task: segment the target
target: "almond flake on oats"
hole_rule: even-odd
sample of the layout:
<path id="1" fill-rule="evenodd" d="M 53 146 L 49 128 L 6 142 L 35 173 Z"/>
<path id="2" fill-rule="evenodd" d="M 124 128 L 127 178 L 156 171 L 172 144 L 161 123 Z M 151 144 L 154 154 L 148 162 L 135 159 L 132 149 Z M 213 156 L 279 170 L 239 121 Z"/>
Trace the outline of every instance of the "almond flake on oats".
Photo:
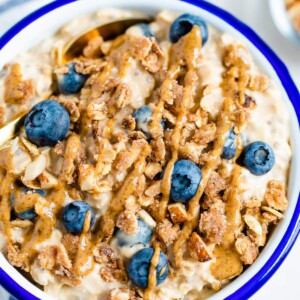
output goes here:
<path id="1" fill-rule="evenodd" d="M 285 218 L 284 217 L 284 215 L 278 211 L 274 209 L 267 206 L 261 206 L 261 210 L 268 212 L 272 214 L 278 218 L 281 219 Z"/>
<path id="2" fill-rule="evenodd" d="M 94 190 L 95 182 L 95 172 L 94 167 L 90 164 L 80 164 L 78 170 L 78 182 L 82 191 L 86 191 L 91 192 Z"/>
<path id="3" fill-rule="evenodd" d="M 40 153 L 38 147 L 30 142 L 30 141 L 23 137 L 20 137 L 20 140 L 28 152 L 34 157 L 38 156 Z"/>
<path id="4" fill-rule="evenodd" d="M 134 291 L 131 290 L 126 288 L 116 288 L 112 290 L 109 293 L 107 300 L 137 300 L 139 299 L 135 297 L 135 295 Z"/>
<path id="5" fill-rule="evenodd" d="M 148 187 L 145 191 L 145 195 L 150 197 L 154 197 L 160 194 L 161 192 L 161 188 L 162 180 L 158 180 L 160 181 L 156 181 Z"/>
<path id="6" fill-rule="evenodd" d="M 193 259 L 197 261 L 204 262 L 211 260 L 213 256 L 210 250 L 206 245 L 199 235 L 197 233 L 193 232 L 187 244 L 187 249 L 189 256 Z"/>
<path id="7" fill-rule="evenodd" d="M 130 211 L 127 210 L 127 211 L 122 212 L 118 217 L 116 224 L 116 226 L 122 230 L 126 233 L 130 235 L 132 235 L 136 233 L 138 229 L 138 220 L 134 212 Z"/>
<path id="8" fill-rule="evenodd" d="M 58 184 L 58 180 L 55 176 L 48 172 L 49 171 L 44 170 L 38 177 L 38 179 L 40 183 L 40 188 L 43 189 L 50 189 L 56 187 Z"/>
<path id="9" fill-rule="evenodd" d="M 145 174 L 148 178 L 152 180 L 156 175 L 162 171 L 162 167 L 160 163 L 156 162 L 150 162 L 146 165 L 145 170 Z"/>
<path id="10" fill-rule="evenodd" d="M 249 228 L 249 229 L 253 231 L 256 235 L 261 236 L 263 232 L 262 231 L 262 227 L 260 223 L 254 216 L 246 214 L 246 215 L 243 216 L 243 218 L 245 222 Z"/>
<path id="11" fill-rule="evenodd" d="M 270 207 L 283 212 L 285 211 L 288 205 L 288 201 L 285 194 L 285 190 L 284 186 L 281 182 L 274 180 L 270 180 L 267 186 L 267 191 L 264 197 L 264 199 Z"/>
<path id="12" fill-rule="evenodd" d="M 179 231 L 179 226 L 177 225 L 173 225 L 169 220 L 165 219 L 164 221 L 157 224 L 156 231 L 159 238 L 168 246 L 172 244 L 174 242 L 178 235 Z"/>
<path id="13" fill-rule="evenodd" d="M 41 154 L 39 156 L 35 158 L 32 162 L 27 165 L 25 169 L 25 173 L 23 179 L 25 181 L 31 181 L 35 179 L 41 174 L 42 174 L 46 167 L 47 161 L 47 159 L 45 155 Z"/>
<path id="14" fill-rule="evenodd" d="M 250 239 L 250 238 L 241 234 L 237 239 L 235 243 L 235 248 L 240 255 L 240 257 L 244 264 L 249 265 L 253 264 L 259 254 L 258 248 Z"/>
<path id="15" fill-rule="evenodd" d="M 156 223 L 152 217 L 149 213 L 142 209 L 138 212 L 138 216 L 148 225 L 153 228 L 156 227 L 157 224 Z"/>
<path id="16" fill-rule="evenodd" d="M 181 223 L 187 220 L 187 212 L 185 206 L 181 203 L 176 203 L 168 205 L 168 210 L 170 214 L 171 219 L 174 224 Z"/>

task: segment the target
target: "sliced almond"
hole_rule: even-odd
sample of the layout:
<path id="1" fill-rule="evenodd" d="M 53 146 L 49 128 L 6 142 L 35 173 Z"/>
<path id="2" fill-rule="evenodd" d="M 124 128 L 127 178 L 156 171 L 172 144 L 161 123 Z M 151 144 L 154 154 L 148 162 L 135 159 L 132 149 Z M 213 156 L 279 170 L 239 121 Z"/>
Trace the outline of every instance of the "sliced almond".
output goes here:
<path id="1" fill-rule="evenodd" d="M 30 163 L 27 166 L 25 170 L 24 181 L 29 181 L 33 180 L 39 176 L 45 170 L 47 162 L 46 156 L 42 154 L 41 154 Z"/>
<path id="2" fill-rule="evenodd" d="M 263 206 L 260 208 L 264 211 L 270 212 L 271 213 L 280 219 L 283 219 L 284 217 L 284 215 L 276 210 L 267 206 Z"/>
<path id="3" fill-rule="evenodd" d="M 251 215 L 244 215 L 243 217 L 247 225 L 256 235 L 261 236 L 263 233 L 262 227 L 258 220 L 253 216 Z"/>

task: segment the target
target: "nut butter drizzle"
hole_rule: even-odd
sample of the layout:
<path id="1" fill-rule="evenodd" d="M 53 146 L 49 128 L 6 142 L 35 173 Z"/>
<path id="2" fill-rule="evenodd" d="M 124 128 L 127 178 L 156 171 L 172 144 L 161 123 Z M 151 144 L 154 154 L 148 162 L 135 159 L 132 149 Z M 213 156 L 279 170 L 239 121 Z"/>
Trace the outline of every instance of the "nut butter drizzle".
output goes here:
<path id="1" fill-rule="evenodd" d="M 158 244 L 159 243 L 155 243 L 154 248 L 154 253 L 151 260 L 150 265 L 148 280 L 148 285 L 144 292 L 143 299 L 146 300 L 154 300 L 155 298 L 153 291 L 157 284 L 157 267 L 159 263 L 160 257 L 160 248 Z"/>
<path id="2" fill-rule="evenodd" d="M 171 184 L 171 178 L 174 166 L 174 165 L 178 159 L 181 132 L 185 122 L 187 110 L 191 104 L 194 97 L 196 87 L 198 83 L 198 78 L 195 70 L 197 66 L 196 62 L 199 57 L 199 53 L 196 49 L 201 49 L 202 43 L 201 33 L 198 27 L 195 25 L 191 32 L 182 38 L 180 45 L 175 44 L 171 50 L 172 58 L 176 63 L 171 67 L 166 79 L 162 86 L 162 90 L 161 99 L 158 105 L 161 108 L 159 111 L 159 121 L 157 116 L 153 116 L 156 122 L 161 122 L 161 115 L 160 111 L 163 110 L 164 103 L 169 94 L 170 79 L 176 79 L 184 67 L 186 66 L 187 70 L 184 80 L 184 86 L 182 103 L 175 123 L 176 124 L 171 137 L 172 156 L 165 169 L 162 184 L 162 198 L 160 202 L 159 215 L 160 220 L 165 219 L 168 204 L 170 196 Z M 184 56 L 181 62 L 180 66 L 175 58 L 179 51 L 181 51 Z M 175 69 L 177 72 L 173 73 Z M 179 49 L 175 48 L 179 47 Z"/>
<path id="3" fill-rule="evenodd" d="M 184 251 L 184 245 L 194 229 L 197 227 L 200 216 L 200 200 L 206 187 L 212 171 L 216 168 L 223 150 L 223 146 L 228 132 L 233 126 L 235 122 L 234 114 L 239 106 L 239 104 L 234 101 L 239 101 L 245 96 L 246 82 L 245 78 L 246 78 L 245 72 L 248 67 L 241 59 L 237 59 L 231 63 L 227 61 L 229 70 L 225 71 L 221 85 L 223 92 L 224 101 L 223 108 L 218 118 L 217 127 L 217 137 L 215 141 L 208 161 L 202 169 L 202 179 L 195 196 L 189 201 L 188 218 L 181 231 L 178 238 L 174 244 L 173 250 L 175 257 L 175 264 L 179 267 L 182 260 Z M 234 232 L 238 225 L 236 221 L 233 217 L 239 208 L 236 204 L 238 201 L 236 195 L 232 195 L 229 201 L 229 206 L 226 210 L 226 216 L 231 225 L 230 224 L 230 229 Z M 232 183 L 236 187 L 238 187 L 238 180 L 240 172 L 240 168 L 237 166 L 233 168 L 232 177 Z M 228 261 L 228 251 L 224 251 L 224 263 Z M 215 278 L 220 277 L 218 273 L 219 269 L 215 267 Z M 231 257 L 233 262 L 236 266 L 236 257 L 235 255 Z M 236 81 L 236 70 L 238 73 L 240 80 Z M 238 148 L 237 152 L 240 152 L 241 145 L 238 141 Z M 219 255 L 219 260 L 222 260 L 222 254 Z M 231 234 L 230 233 L 226 234 L 224 239 Z M 234 49 L 229 48 L 228 51 L 234 51 Z M 239 131 L 243 124 L 239 124 Z M 220 269 L 220 273 L 224 271 Z M 237 193 L 237 188 L 234 192 Z"/>

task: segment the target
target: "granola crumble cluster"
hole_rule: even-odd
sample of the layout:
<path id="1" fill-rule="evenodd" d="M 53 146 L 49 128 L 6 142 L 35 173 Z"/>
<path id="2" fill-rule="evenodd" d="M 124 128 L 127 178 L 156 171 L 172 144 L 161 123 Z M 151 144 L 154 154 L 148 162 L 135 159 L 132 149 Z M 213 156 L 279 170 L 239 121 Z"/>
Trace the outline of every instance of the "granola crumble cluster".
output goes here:
<path id="1" fill-rule="evenodd" d="M 159 13 L 150 27 L 155 36 L 146 37 L 133 27 L 114 40 L 105 41 L 100 37 L 93 38 L 84 49 L 82 56 L 74 59 L 76 72 L 85 76 L 86 81 L 78 93 L 67 95 L 59 92 L 57 78 L 70 72 L 68 65 L 61 65 L 61 54 L 64 45 L 75 35 L 79 23 L 88 29 L 92 18 L 108 22 L 112 19 L 136 16 L 134 12 L 108 9 L 94 15 L 73 21 L 43 45 L 43 55 L 35 48 L 4 67 L 0 75 L 0 126 L 41 100 L 50 99 L 61 103 L 70 116 L 70 129 L 66 137 L 53 147 L 36 147 L 23 132 L 0 148 L 0 249 L 12 265 L 30 274 L 33 281 L 42 286 L 46 292 L 60 299 L 107 299 L 111 300 L 156 299 L 199 299 L 219 290 L 232 279 L 241 274 L 245 267 L 254 263 L 267 240 L 269 232 L 283 217 L 288 205 L 286 194 L 287 176 L 291 154 L 287 124 L 288 118 L 276 87 L 257 67 L 247 49 L 234 38 L 209 27 L 209 40 L 203 48 L 200 28 L 196 26 L 176 43 L 168 41 L 168 31 L 177 14 L 164 11 Z M 171 201 L 170 194 L 172 173 L 177 160 L 188 160 L 201 169 L 201 181 L 194 196 L 187 203 Z M 269 173 L 258 178 L 238 163 L 244 145 L 262 139 L 272 146 L 276 156 L 275 165 Z M 95 224 L 89 229 L 92 216 L 87 212 L 81 234 L 72 234 L 65 229 L 61 221 L 62 210 L 73 201 L 85 201 L 95 211 Z M 148 273 L 148 287 L 144 289 L 132 283 L 126 267 L 134 254 L 148 246 L 155 249 Z M 168 275 L 165 281 L 156 286 L 156 255 L 165 254 L 168 260 Z M 129 238 L 141 234 L 142 230 L 151 230 L 152 234 L 148 241 L 128 246 L 119 244 L 118 234 Z M 222 153 L 225 140 L 231 129 L 236 137 L 236 155 L 226 160 Z M 151 108 L 152 116 L 146 132 L 134 115 L 136 111 L 146 105 Z M 33 208 L 37 217 L 23 220 L 17 213 Z M 46 191 L 45 198 L 34 191 Z M 25 186 L 33 192 L 21 192 Z M 141 219 L 145 227 L 141 229 Z"/>

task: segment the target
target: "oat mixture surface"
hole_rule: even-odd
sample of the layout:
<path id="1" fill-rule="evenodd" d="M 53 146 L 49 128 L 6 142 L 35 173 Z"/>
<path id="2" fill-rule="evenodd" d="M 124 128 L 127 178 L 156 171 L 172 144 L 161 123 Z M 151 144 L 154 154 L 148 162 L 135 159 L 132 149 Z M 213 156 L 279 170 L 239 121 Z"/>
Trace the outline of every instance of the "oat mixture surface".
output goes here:
<path id="1" fill-rule="evenodd" d="M 186 16 L 164 11 L 159 13 L 153 23 L 133 26 L 113 41 L 105 41 L 100 37 L 91 40 L 79 58 L 61 65 L 62 48 L 72 37 L 99 23 L 137 15 L 136 12 L 107 9 L 93 15 L 74 20 L 55 35 L 5 66 L 0 75 L 0 121 L 2 125 L 38 103 L 30 112 L 22 134 L 0 148 L 0 249 L 12 265 L 23 270 L 48 293 L 59 299 L 203 299 L 218 291 L 254 262 L 267 241 L 269 232 L 282 218 L 288 204 L 286 190 L 291 153 L 289 142 L 288 114 L 277 87 L 256 65 L 249 51 L 236 39 L 207 25 L 196 16 Z"/>

